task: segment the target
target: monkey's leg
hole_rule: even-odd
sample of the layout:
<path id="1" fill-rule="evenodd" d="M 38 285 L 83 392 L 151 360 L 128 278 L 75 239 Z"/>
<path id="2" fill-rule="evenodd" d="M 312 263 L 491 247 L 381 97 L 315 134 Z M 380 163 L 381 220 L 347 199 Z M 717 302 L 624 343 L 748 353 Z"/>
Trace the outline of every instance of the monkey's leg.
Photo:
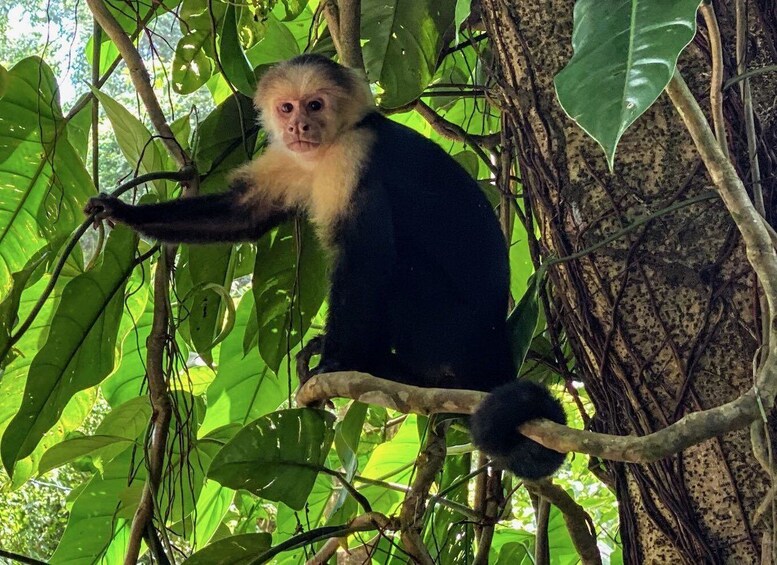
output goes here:
<path id="1" fill-rule="evenodd" d="M 291 211 L 269 203 L 265 206 L 245 206 L 238 202 L 238 193 L 232 190 L 225 193 L 181 199 L 157 204 L 129 205 L 115 197 L 104 194 L 91 198 L 83 211 L 88 214 L 96 212 L 96 219 L 109 219 L 124 223 L 143 234 L 166 242 L 191 243 L 254 241 L 267 231 L 291 216 Z"/>

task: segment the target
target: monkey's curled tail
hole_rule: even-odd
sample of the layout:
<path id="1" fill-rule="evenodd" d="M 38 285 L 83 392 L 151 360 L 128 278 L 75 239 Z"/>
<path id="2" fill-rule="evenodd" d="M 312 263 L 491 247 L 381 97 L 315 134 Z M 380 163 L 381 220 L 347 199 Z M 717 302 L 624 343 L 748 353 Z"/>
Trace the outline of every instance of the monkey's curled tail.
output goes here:
<path id="1" fill-rule="evenodd" d="M 552 475 L 562 464 L 566 455 L 549 449 L 517 432 L 517 427 L 528 421 L 539 418 L 545 418 L 561 424 L 566 424 L 566 416 L 560 403 L 543 387 L 531 382 L 517 380 L 493 389 L 470 418 L 470 426 L 473 443 L 497 463 L 513 472 L 517 476 L 527 479 L 536 480 Z"/>

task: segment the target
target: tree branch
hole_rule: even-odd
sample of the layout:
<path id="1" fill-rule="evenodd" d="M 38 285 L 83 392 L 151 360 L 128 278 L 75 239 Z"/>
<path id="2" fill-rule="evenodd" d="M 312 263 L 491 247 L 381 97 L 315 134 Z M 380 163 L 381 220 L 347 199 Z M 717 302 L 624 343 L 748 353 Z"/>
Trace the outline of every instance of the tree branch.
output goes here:
<path id="1" fill-rule="evenodd" d="M 711 57 L 710 101 L 716 138 L 726 156 L 729 156 L 725 122 L 723 113 L 722 90 L 724 68 L 723 64 L 722 45 L 721 37 L 717 19 L 712 3 L 702 2 L 699 11 L 703 17 L 707 28 Z"/>
<path id="2" fill-rule="evenodd" d="M 726 158 L 716 140 L 702 111 L 677 69 L 666 88 L 670 98 L 684 122 L 723 201 L 739 230 L 746 245 L 747 257 L 763 286 L 771 313 L 777 306 L 777 255 L 772 245 L 769 233 L 760 214 L 755 209 L 740 178 L 730 160 Z M 777 331 L 772 323 L 771 333 Z"/>
<path id="3" fill-rule="evenodd" d="M 421 535 L 426 507 L 426 499 L 437 474 L 443 467 L 446 455 L 446 441 L 445 437 L 446 423 L 439 426 L 430 420 L 424 447 L 417 457 L 415 475 L 410 490 L 406 495 L 400 513 L 401 537 L 404 547 L 416 563 L 423 565 L 434 565 L 434 561 L 423 543 Z"/>
<path id="4" fill-rule="evenodd" d="M 444 138 L 473 145 L 481 146 L 492 149 L 499 144 L 501 137 L 499 133 L 487 135 L 476 135 L 470 134 L 458 125 L 445 119 L 424 102 L 418 100 L 413 106 L 416 111 L 429 123 L 433 130 Z M 483 158 L 489 163 L 488 158 Z"/>
<path id="5" fill-rule="evenodd" d="M 594 524 L 589 514 L 563 489 L 549 480 L 540 481 L 524 481 L 525 486 L 530 492 L 547 500 L 561 511 L 571 539 L 581 559 L 582 565 L 601 565 L 602 561 L 597 542 Z"/>
<path id="6" fill-rule="evenodd" d="M 523 424 L 517 431 L 544 446 L 557 451 L 586 453 L 604 459 L 634 463 L 649 463 L 681 451 L 691 446 L 724 433 L 744 427 L 760 416 L 756 390 L 772 395 L 775 379 L 773 364 L 768 364 L 755 386 L 735 400 L 714 408 L 689 414 L 663 429 L 645 436 L 617 436 L 574 429 L 542 419 Z M 302 406 L 336 397 L 344 397 L 397 410 L 401 412 L 427 415 L 440 412 L 462 414 L 471 414 L 487 393 L 476 391 L 418 387 L 405 385 L 357 372 L 337 372 L 313 376 L 297 393 L 297 403 Z"/>
<path id="7" fill-rule="evenodd" d="M 176 140 L 153 90 L 149 75 L 138 51 L 130 38 L 124 31 L 101 0 L 87 0 L 88 5 L 98 23 L 116 46 L 128 68 L 132 82 L 147 110 L 152 123 L 172 156 L 181 167 L 191 164 L 191 159 Z"/>
<path id="8" fill-rule="evenodd" d="M 169 562 L 153 530 L 154 503 L 164 472 L 165 452 L 172 411 L 164 365 L 165 349 L 172 332 L 169 322 L 170 314 L 168 295 L 170 280 L 170 270 L 174 263 L 176 246 L 163 246 L 160 260 L 157 265 L 154 281 L 154 306 L 152 326 L 147 342 L 147 377 L 152 408 L 150 443 L 147 454 L 148 475 L 132 524 L 127 552 L 124 561 L 125 565 L 132 565 L 137 562 L 142 538 L 146 537 L 151 541 L 150 546 L 156 560 L 163 564 Z M 190 156 L 176 140 L 153 90 L 149 74 L 136 47 L 101 0 L 86 0 L 95 19 L 116 46 L 129 71 L 132 82 L 145 106 L 151 121 L 169 152 L 181 168 L 188 168 L 192 163 Z M 197 183 L 184 187 L 184 197 L 196 193 Z"/>
<path id="9" fill-rule="evenodd" d="M 360 22 L 361 6 L 360 0 L 338 0 L 339 22 L 339 30 L 340 50 L 338 51 L 340 60 L 344 65 L 355 69 L 364 70 L 364 63 L 360 40 Z"/>

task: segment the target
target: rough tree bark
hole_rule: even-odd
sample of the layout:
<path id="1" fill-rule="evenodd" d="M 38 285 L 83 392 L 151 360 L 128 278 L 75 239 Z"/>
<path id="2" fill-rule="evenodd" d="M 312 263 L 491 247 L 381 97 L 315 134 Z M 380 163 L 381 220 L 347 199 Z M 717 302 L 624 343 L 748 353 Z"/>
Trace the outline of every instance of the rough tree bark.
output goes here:
<path id="1" fill-rule="evenodd" d="M 719 200 L 691 205 L 649 223 L 584 258 L 551 268 L 550 319 L 560 321 L 573 347 L 577 359 L 576 372 L 583 379 L 596 409 L 592 429 L 609 433 L 643 435 L 663 427 L 687 413 L 729 402 L 752 385 L 752 364 L 760 333 L 755 281 L 733 223 Z M 615 173 L 609 175 L 602 151 L 561 110 L 554 93 L 553 78 L 571 57 L 572 7 L 571 1 L 523 2 L 516 0 L 482 0 L 482 16 L 493 42 L 499 87 L 514 129 L 528 214 L 541 235 L 533 250 L 536 257 L 565 256 L 595 244 L 638 217 L 709 190 L 712 184 L 678 115 L 665 95 L 626 133 L 617 152 Z M 693 447 L 680 454 L 648 465 L 606 464 L 617 489 L 625 560 L 630 563 L 759 563 L 767 525 L 752 518 L 769 489 L 769 478 L 752 453 L 749 432 L 744 429 Z M 768 206 L 775 187 L 773 141 L 777 130 L 773 74 L 752 79 L 761 147 L 761 176 Z M 774 63 L 777 16 L 770 0 L 750 2 L 750 68 Z M 681 59 L 680 68 L 703 106 L 708 108 L 710 70 L 707 32 L 700 18 L 700 33 Z M 739 89 L 730 87 L 723 97 L 730 149 L 748 186 L 750 177 Z M 733 3 L 714 2 L 723 36 L 726 79 L 736 74 Z"/>

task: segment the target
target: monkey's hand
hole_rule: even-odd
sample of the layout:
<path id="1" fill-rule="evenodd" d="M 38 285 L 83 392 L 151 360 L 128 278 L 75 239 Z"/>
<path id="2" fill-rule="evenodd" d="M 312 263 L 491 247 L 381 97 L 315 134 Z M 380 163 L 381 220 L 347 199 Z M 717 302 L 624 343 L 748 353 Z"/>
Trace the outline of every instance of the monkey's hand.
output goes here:
<path id="1" fill-rule="evenodd" d="M 94 215 L 94 227 L 97 228 L 101 221 L 106 220 L 112 227 L 116 221 L 120 219 L 120 210 L 127 205 L 116 197 L 106 193 L 100 193 L 98 196 L 90 198 L 84 208 L 84 213 L 88 216 Z"/>

